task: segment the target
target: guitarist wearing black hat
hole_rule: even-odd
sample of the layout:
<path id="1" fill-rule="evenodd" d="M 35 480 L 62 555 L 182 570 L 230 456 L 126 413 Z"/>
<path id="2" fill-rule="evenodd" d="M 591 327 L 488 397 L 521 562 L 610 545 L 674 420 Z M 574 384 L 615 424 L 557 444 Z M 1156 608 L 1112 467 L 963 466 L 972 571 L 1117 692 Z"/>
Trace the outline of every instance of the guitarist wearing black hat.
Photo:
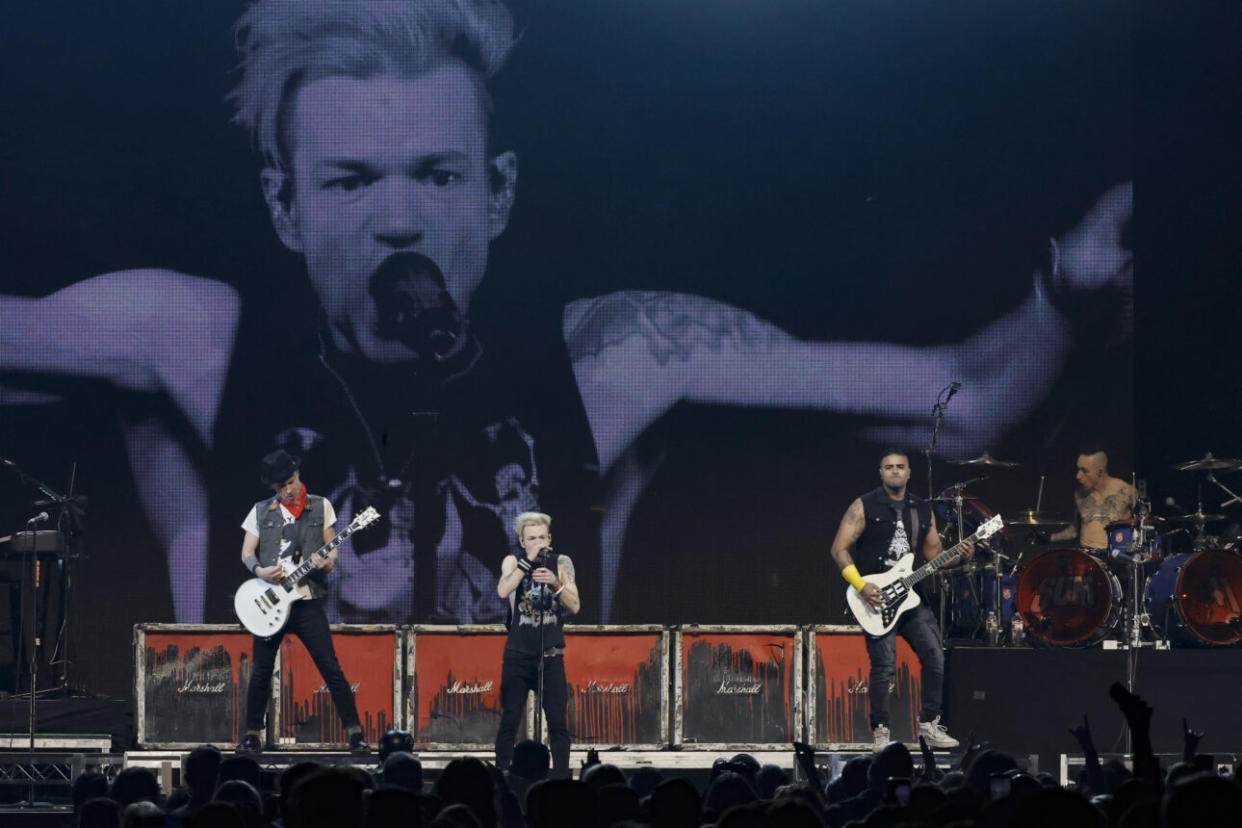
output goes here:
<path id="1" fill-rule="evenodd" d="M 256 754 L 263 749 L 261 730 L 268 705 L 274 661 L 285 632 L 290 630 L 300 638 L 323 677 L 343 724 L 351 751 L 368 751 L 350 684 L 337 661 L 326 613 L 321 599 L 326 593 L 323 581 L 336 564 L 337 554 L 335 547 L 325 555 L 315 554 L 312 559 L 313 573 L 298 586 L 309 593 L 291 604 L 288 619 L 282 628 L 269 636 L 254 636 L 252 672 L 246 699 L 246 732 L 237 750 Z M 300 459 L 280 449 L 262 458 L 261 480 L 272 488 L 274 496 L 255 504 L 241 526 L 245 532 L 241 555 L 242 563 L 252 575 L 277 585 L 286 577 L 278 558 L 291 557 L 298 563 L 303 554 L 310 555 L 335 538 L 336 513 L 331 503 L 321 496 L 309 495 L 299 473 Z"/>
<path id="2" fill-rule="evenodd" d="M 944 552 L 929 505 L 906 491 L 911 472 L 907 455 L 890 450 L 880 461 L 881 486 L 853 500 L 842 520 L 830 552 L 844 579 L 856 589 L 869 606 L 879 609 L 884 604 L 878 584 L 868 582 L 865 576 L 887 571 L 913 550 L 921 548 L 924 559 L 931 561 Z M 896 635 L 904 637 L 920 659 L 922 692 L 919 733 L 932 748 L 950 749 L 960 744 L 939 724 L 944 670 L 944 658 L 936 618 L 924 603 L 902 613 L 895 626 L 881 636 L 866 635 L 866 645 L 871 666 L 869 680 L 870 722 L 876 751 L 889 742 L 889 694 L 896 667 Z M 972 555 L 974 545 L 968 542 L 961 551 L 964 557 Z"/>

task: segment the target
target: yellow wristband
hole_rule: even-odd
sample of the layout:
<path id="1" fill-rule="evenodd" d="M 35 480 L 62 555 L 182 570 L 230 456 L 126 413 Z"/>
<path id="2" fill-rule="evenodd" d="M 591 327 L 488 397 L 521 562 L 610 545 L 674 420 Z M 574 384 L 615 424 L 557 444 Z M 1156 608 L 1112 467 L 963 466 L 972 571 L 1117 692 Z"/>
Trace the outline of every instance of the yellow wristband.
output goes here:
<path id="1" fill-rule="evenodd" d="M 841 570 L 842 577 L 849 582 L 860 593 L 866 584 L 865 580 L 860 574 L 855 564 L 852 564 Z"/>

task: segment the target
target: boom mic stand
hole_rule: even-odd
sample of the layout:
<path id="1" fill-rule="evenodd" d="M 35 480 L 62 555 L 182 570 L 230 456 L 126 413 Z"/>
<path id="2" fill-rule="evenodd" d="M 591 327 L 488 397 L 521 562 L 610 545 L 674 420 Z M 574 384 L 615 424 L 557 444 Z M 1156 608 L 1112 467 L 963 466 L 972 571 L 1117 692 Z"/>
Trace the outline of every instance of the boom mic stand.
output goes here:
<path id="1" fill-rule="evenodd" d="M 59 554 L 67 553 L 67 538 L 85 515 L 84 508 L 85 498 L 72 496 L 72 491 L 76 478 L 76 462 L 70 476 L 70 495 L 62 495 L 40 480 L 26 473 L 13 461 L 0 456 L 0 465 L 10 468 L 25 483 L 39 490 L 46 498 L 34 502 L 34 507 L 58 506 L 57 529 L 50 531 L 37 531 L 38 524 L 50 518 L 46 510 L 27 521 L 26 531 L 15 536 L 12 540 L 15 551 L 29 552 L 28 564 L 22 578 L 30 585 L 28 616 L 28 633 L 22 636 L 23 646 L 27 646 L 27 655 L 29 667 L 28 742 L 31 764 L 35 761 L 37 722 L 38 670 L 39 652 L 42 642 L 38 627 L 38 605 L 40 576 L 39 553 L 50 551 Z M 58 629 L 62 633 L 67 619 L 67 593 L 62 599 L 62 615 Z M 61 560 L 64 588 L 68 588 L 67 555 Z M 68 685 L 67 672 L 68 659 L 61 659 L 63 684 Z M 35 778 L 31 776 L 28 802 L 34 804 Z"/>
<path id="2" fill-rule="evenodd" d="M 949 401 L 961 386 L 959 382 L 952 382 L 940 391 L 932 410 L 934 421 L 929 443 L 924 452 L 927 461 L 928 493 L 929 500 L 935 497 L 935 491 L 933 479 L 933 458 L 942 421 Z M 939 621 L 941 642 L 945 641 L 947 606 L 947 598 L 941 580 L 942 576 L 938 571 L 935 575 L 935 587 L 939 595 Z M 960 509 L 960 491 L 957 506 L 959 510 L 957 517 L 958 541 L 962 541 L 962 523 Z"/>

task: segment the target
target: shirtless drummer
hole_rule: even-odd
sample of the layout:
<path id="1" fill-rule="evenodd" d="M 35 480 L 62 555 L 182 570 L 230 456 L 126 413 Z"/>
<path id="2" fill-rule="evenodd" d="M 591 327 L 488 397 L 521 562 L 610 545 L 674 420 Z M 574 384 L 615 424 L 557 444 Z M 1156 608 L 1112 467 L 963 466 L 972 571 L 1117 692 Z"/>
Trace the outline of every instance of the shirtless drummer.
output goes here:
<path id="1" fill-rule="evenodd" d="M 1074 496 L 1078 519 L 1078 524 L 1050 536 L 1052 542 L 1062 542 L 1078 538 L 1082 547 L 1097 550 L 1108 549 L 1107 526 L 1118 521 L 1131 519 L 1136 493 L 1131 485 L 1108 474 L 1106 452 L 1094 448 L 1078 455 L 1076 479 L 1079 485 Z"/>

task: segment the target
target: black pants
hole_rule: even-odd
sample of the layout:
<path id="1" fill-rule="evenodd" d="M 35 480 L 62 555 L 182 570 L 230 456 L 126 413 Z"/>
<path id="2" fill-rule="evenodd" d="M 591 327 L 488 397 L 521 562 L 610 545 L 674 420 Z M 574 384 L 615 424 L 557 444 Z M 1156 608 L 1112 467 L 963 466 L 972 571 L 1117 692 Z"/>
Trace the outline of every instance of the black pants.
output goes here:
<path id="1" fill-rule="evenodd" d="M 253 669 L 247 694 L 246 711 L 246 731 L 253 732 L 261 731 L 270 696 L 272 672 L 276 656 L 285 633 L 292 632 L 302 641 L 324 680 L 346 731 L 359 727 L 360 723 L 352 690 L 337 660 L 322 600 L 302 599 L 291 604 L 289 619 L 280 632 L 268 637 L 253 637 Z"/>
<path id="2" fill-rule="evenodd" d="M 895 675 L 897 656 L 896 637 L 899 633 L 910 645 L 919 659 L 921 667 L 921 709 L 919 718 L 921 722 L 931 721 L 940 716 L 944 674 L 944 659 L 936 618 L 924 604 L 904 613 L 893 630 L 883 637 L 866 636 L 866 645 L 870 661 L 869 694 L 871 727 L 889 723 L 889 706 L 890 686 Z"/>
<path id="3" fill-rule="evenodd" d="M 497 768 L 507 770 L 511 763 L 518 723 L 521 719 L 529 692 L 538 689 L 538 658 L 534 656 L 522 656 L 506 653 L 503 660 L 501 686 L 501 717 L 495 748 Z M 549 748 L 552 760 L 552 778 L 569 778 L 569 752 L 570 742 L 567 724 L 567 682 L 562 655 L 544 657 L 543 707 L 548 727 Z"/>

